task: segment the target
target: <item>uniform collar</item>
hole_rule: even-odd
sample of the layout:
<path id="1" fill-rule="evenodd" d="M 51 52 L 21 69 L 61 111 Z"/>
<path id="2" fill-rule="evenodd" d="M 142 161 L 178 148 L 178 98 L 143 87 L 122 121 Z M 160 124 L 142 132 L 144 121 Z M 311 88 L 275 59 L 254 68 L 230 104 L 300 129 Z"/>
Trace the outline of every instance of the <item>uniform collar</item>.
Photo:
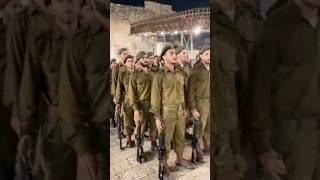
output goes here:
<path id="1" fill-rule="evenodd" d="M 54 21 L 55 21 L 53 17 L 52 19 L 53 23 L 52 31 L 54 40 L 55 39 L 56 40 L 58 40 L 62 38 L 68 38 L 70 37 L 66 35 L 61 29 Z M 89 27 L 79 27 L 76 31 L 72 36 L 76 35 L 82 32 Z"/>

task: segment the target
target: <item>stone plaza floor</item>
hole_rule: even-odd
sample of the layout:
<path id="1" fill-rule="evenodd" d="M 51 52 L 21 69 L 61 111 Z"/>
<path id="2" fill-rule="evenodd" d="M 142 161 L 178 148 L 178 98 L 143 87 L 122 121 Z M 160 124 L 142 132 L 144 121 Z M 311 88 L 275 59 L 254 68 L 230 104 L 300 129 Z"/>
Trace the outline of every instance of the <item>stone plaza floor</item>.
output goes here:
<path id="1" fill-rule="evenodd" d="M 117 137 L 117 128 L 111 128 L 110 131 L 110 169 L 110 174 L 111 180 L 158 180 L 158 158 L 157 154 L 149 161 L 141 164 L 136 161 L 136 148 L 130 148 L 120 151 L 119 144 L 119 140 Z M 176 158 L 175 154 L 172 149 L 170 153 L 169 160 L 168 162 L 171 170 L 173 170 L 172 174 L 176 180 L 210 180 L 210 156 L 205 156 L 205 163 L 200 164 L 196 164 L 196 169 L 190 170 L 180 167 L 175 166 L 174 163 Z M 191 141 L 187 141 L 185 150 L 184 157 L 189 160 L 191 159 L 191 152 L 192 150 L 191 145 Z M 145 140 L 144 147 L 144 151 L 148 153 L 150 150 L 150 141 Z M 127 145 L 124 138 L 122 141 L 123 146 Z"/>

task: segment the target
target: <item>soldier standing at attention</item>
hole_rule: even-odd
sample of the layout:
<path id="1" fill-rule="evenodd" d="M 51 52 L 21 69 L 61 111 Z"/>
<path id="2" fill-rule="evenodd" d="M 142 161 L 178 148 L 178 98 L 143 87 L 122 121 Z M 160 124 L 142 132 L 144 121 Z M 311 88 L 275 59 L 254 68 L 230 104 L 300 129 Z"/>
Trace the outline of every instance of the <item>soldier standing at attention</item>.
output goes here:
<path id="1" fill-rule="evenodd" d="M 51 22 L 49 17 L 49 13 L 47 9 L 48 1 L 44 0 L 32 0 L 25 4 L 22 4 L 25 6 L 23 10 L 19 12 L 19 14 L 12 19 L 8 25 L 7 29 L 8 29 L 6 37 L 7 54 L 6 63 L 5 77 L 4 82 L 4 88 L 5 90 L 3 96 L 5 105 L 10 107 L 12 110 L 12 125 L 17 133 L 20 134 L 19 126 L 20 116 L 18 111 L 19 101 L 19 90 L 22 76 L 22 72 L 23 68 L 28 39 L 32 36 L 36 36 L 42 33 L 49 31 Z"/>
<path id="2" fill-rule="evenodd" d="M 194 66 L 194 67 L 189 80 L 189 85 L 188 94 L 189 104 L 193 117 L 199 120 L 198 125 L 199 123 L 197 135 L 198 141 L 198 147 L 199 152 L 197 155 L 196 161 L 204 163 L 203 155 L 202 151 L 210 152 L 208 142 L 210 138 L 210 71 L 209 67 L 210 63 L 210 48 L 206 47 L 200 50 L 199 56 L 201 62 Z"/>
<path id="3" fill-rule="evenodd" d="M 157 145 L 156 141 L 157 137 L 157 130 L 153 114 L 149 112 L 150 108 L 151 93 L 151 89 L 153 78 L 156 72 L 152 72 L 148 61 L 147 56 L 144 51 L 140 51 L 136 57 L 137 61 L 139 61 L 140 68 L 133 73 L 131 75 L 129 83 L 129 91 L 128 96 L 130 104 L 134 110 L 134 117 L 136 124 L 139 120 L 141 124 L 141 134 L 140 134 L 143 143 L 144 133 L 148 128 L 149 123 L 149 128 L 151 143 L 151 151 L 157 151 Z"/>
<path id="4" fill-rule="evenodd" d="M 279 10 L 272 13 L 268 18 L 266 24 L 266 32 L 258 46 L 256 53 L 253 80 L 252 124 L 253 130 L 252 134 L 255 143 L 255 147 L 259 154 L 259 159 L 265 170 L 267 175 L 266 179 L 287 180 L 320 180 L 320 158 L 319 154 L 320 150 L 320 97 L 319 93 L 320 89 L 319 80 L 320 76 L 320 51 L 319 47 L 320 41 L 319 36 L 320 28 L 319 24 L 320 20 L 319 15 L 320 1 L 316 0 L 293 0 Z"/>
<path id="5" fill-rule="evenodd" d="M 243 47 L 246 47 L 245 44 L 238 31 L 231 23 L 230 19 L 223 13 L 219 9 L 219 7 L 213 5 L 213 13 L 211 14 L 212 24 L 210 24 L 212 29 L 211 34 L 211 45 L 214 49 L 213 62 L 211 63 L 212 71 L 211 81 L 210 85 L 213 90 L 210 98 L 214 103 L 210 105 L 212 120 L 214 125 L 211 130 L 214 146 L 214 161 L 213 165 L 215 170 L 213 175 L 212 175 L 215 180 L 238 180 L 244 177 L 247 167 L 246 162 L 243 157 L 241 149 L 241 120 L 243 115 L 239 110 L 240 106 L 244 106 L 245 101 L 242 101 L 240 97 L 245 97 L 248 79 L 247 60 L 246 53 Z"/>
<path id="6" fill-rule="evenodd" d="M 110 113 L 105 111 L 109 108 L 109 103 L 112 98 L 110 94 L 110 86 L 109 82 L 110 76 L 110 72 L 106 69 L 109 65 L 109 61 L 107 61 L 109 54 L 108 30 L 104 23 L 95 19 L 91 21 L 90 28 L 86 30 L 79 35 L 66 43 L 61 69 L 59 93 L 60 97 L 59 107 L 62 118 L 62 127 L 64 140 L 74 148 L 77 154 L 77 180 L 106 180 L 110 176 L 107 173 L 107 156 L 109 156 L 107 145 L 108 132 L 107 123 L 110 117 Z M 102 4 L 104 8 L 98 10 L 94 8 L 95 4 L 91 4 L 96 14 L 98 13 L 106 19 L 108 14 L 105 4 Z"/>
<path id="7" fill-rule="evenodd" d="M 14 179 L 14 168 L 16 152 L 17 145 L 18 141 L 18 137 L 16 133 L 10 124 L 11 120 L 11 112 L 10 108 L 6 107 L 3 102 L 3 98 L 4 90 L 3 82 L 5 77 L 6 61 L 7 57 L 6 52 L 6 37 L 7 29 L 8 25 L 12 19 L 16 16 L 19 11 L 19 4 L 20 4 L 18 0 L 1 0 L 0 3 L 0 112 L 1 116 L 0 129 L 1 129 L 0 134 L 0 179 Z"/>
<path id="8" fill-rule="evenodd" d="M 127 147 L 132 149 L 135 145 L 134 141 L 130 140 L 134 130 L 134 111 L 132 107 L 130 106 L 128 97 L 129 87 L 130 74 L 132 74 L 135 70 L 134 65 L 135 67 L 133 56 L 129 55 L 128 55 L 124 61 L 124 66 L 125 64 L 126 69 L 120 72 L 119 73 L 116 92 L 115 95 L 116 109 L 119 113 L 120 107 L 124 117 L 124 133 L 127 139 Z"/>
<path id="9" fill-rule="evenodd" d="M 76 0 L 51 0 L 50 9 L 53 15 L 51 20 L 52 25 L 49 31 L 41 34 L 29 40 L 26 52 L 22 78 L 21 82 L 20 91 L 19 103 L 21 118 L 21 130 L 22 136 L 18 147 L 19 153 L 24 159 L 28 158 L 32 151 L 33 143 L 35 139 L 35 135 L 40 132 L 37 155 L 39 155 L 41 172 L 36 175 L 36 178 L 47 180 L 75 180 L 76 176 L 76 155 L 74 149 L 63 141 L 62 135 L 61 118 L 59 111 L 59 83 L 60 69 L 62 61 L 63 47 L 68 39 L 72 38 L 80 34 L 80 30 L 78 18 L 80 13 L 80 1 Z M 46 117 L 38 121 L 39 103 L 41 101 L 46 103 L 45 113 Z"/>
<path id="10" fill-rule="evenodd" d="M 120 48 L 118 52 L 118 56 L 116 60 L 117 61 L 117 65 L 113 68 L 112 73 L 111 80 L 112 78 L 111 91 L 111 95 L 114 96 L 115 96 L 117 85 L 118 80 L 118 76 L 120 73 L 122 71 L 126 69 L 124 65 L 124 62 L 125 60 L 128 56 L 128 50 L 125 48 Z M 114 102 L 115 104 L 115 100 L 114 98 Z"/>
<path id="11" fill-rule="evenodd" d="M 192 163 L 186 160 L 183 156 L 185 138 L 185 116 L 186 118 L 185 105 L 186 97 L 185 93 L 186 81 L 185 73 L 181 69 L 174 67 L 177 62 L 176 58 L 176 53 L 174 48 L 170 46 L 165 46 L 162 51 L 160 56 L 164 61 L 164 65 L 163 69 L 158 72 L 154 79 L 152 84 L 151 97 L 151 112 L 155 114 L 156 124 L 158 131 L 165 133 L 165 150 L 164 154 L 165 166 L 165 175 L 168 179 L 172 178 L 169 171 L 167 162 L 171 148 L 170 142 L 173 141 L 173 148 L 177 156 L 176 165 L 184 167 L 188 169 L 193 169 L 196 167 Z"/>

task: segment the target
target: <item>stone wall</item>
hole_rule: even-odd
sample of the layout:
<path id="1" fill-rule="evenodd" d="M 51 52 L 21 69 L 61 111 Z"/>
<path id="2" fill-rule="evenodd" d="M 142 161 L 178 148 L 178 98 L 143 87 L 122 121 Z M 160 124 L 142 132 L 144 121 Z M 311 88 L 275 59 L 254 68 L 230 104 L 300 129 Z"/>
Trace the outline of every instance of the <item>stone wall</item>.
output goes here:
<path id="1" fill-rule="evenodd" d="M 155 17 L 162 15 L 173 13 L 171 6 L 159 4 L 159 3 L 149 1 L 145 1 L 145 7 L 136 7 L 132 6 L 122 5 L 111 3 L 110 6 L 110 26 L 111 54 L 111 58 L 115 58 L 117 50 L 121 48 L 121 47 L 125 47 L 129 48 L 130 54 L 135 55 L 139 50 L 153 51 L 153 39 L 144 38 L 136 36 L 130 36 L 130 23 L 131 23 Z"/>

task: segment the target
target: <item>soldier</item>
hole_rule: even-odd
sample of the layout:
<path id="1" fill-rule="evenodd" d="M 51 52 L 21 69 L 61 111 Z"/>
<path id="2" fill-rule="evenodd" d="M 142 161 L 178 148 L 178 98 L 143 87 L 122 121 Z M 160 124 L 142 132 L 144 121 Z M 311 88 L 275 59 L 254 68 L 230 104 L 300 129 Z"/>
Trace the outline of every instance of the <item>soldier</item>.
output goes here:
<path id="1" fill-rule="evenodd" d="M 21 117 L 21 129 L 22 137 L 19 143 L 19 154 L 25 159 L 29 158 L 32 151 L 32 145 L 35 139 L 35 135 L 39 133 L 39 138 L 37 146 L 37 154 L 40 167 L 39 171 L 35 173 L 36 178 L 47 180 L 74 180 L 76 175 L 76 155 L 72 147 L 64 142 L 62 138 L 61 119 L 59 112 L 59 93 L 58 95 L 60 67 L 62 61 L 63 47 L 66 40 L 79 35 L 81 27 L 77 27 L 79 23 L 78 18 L 80 11 L 80 2 L 77 0 L 52 0 L 50 5 L 53 16 L 51 22 L 52 25 L 49 31 L 33 38 L 29 39 L 26 53 L 20 90 L 19 105 Z M 37 113 L 40 109 L 38 103 L 42 101 L 46 103 L 45 113 L 47 117 L 40 120 L 39 122 Z"/>
<path id="2" fill-rule="evenodd" d="M 112 72 L 112 76 L 111 77 L 112 81 L 111 88 L 111 95 L 114 96 L 116 91 L 118 79 L 118 76 L 120 72 L 126 69 L 124 65 L 124 60 L 127 58 L 128 54 L 128 49 L 126 48 L 122 48 L 117 52 L 118 56 L 116 62 L 117 60 L 117 64 Z M 114 98 L 114 103 L 116 103 L 115 101 L 115 97 Z"/>
<path id="3" fill-rule="evenodd" d="M 106 140 L 108 137 L 107 121 L 110 117 L 110 113 L 106 111 L 112 98 L 110 94 L 110 83 L 109 85 L 110 74 L 105 67 L 109 65 L 109 61 L 106 61 L 109 55 L 109 51 L 105 51 L 109 48 L 108 34 L 103 23 L 93 20 L 89 29 L 81 33 L 79 37 L 72 39 L 66 43 L 61 69 L 60 84 L 60 88 L 59 92 L 60 98 L 59 106 L 62 118 L 63 135 L 66 142 L 72 145 L 77 153 L 78 164 L 77 171 L 77 180 L 105 180 L 109 176 L 107 173 L 107 156 L 109 156 Z M 105 15 L 105 10 L 98 13 Z"/>
<path id="4" fill-rule="evenodd" d="M 151 87 L 153 78 L 155 73 L 151 71 L 147 57 L 146 52 L 142 51 L 137 54 L 136 58 L 140 63 L 140 68 L 133 73 L 131 75 L 129 83 L 129 89 L 128 96 L 130 105 L 134 108 L 134 118 L 137 127 L 137 122 L 141 123 L 141 134 L 140 134 L 143 143 L 144 132 L 147 131 L 149 124 L 149 131 L 151 142 L 151 151 L 157 151 L 157 145 L 156 141 L 157 137 L 157 131 L 155 123 L 153 114 L 149 112 L 150 107 L 151 91 Z"/>
<path id="5" fill-rule="evenodd" d="M 111 59 L 110 62 L 110 67 L 112 71 L 115 67 L 116 65 L 116 59 Z"/>
<path id="6" fill-rule="evenodd" d="M 189 79 L 192 71 L 192 67 L 191 66 L 187 61 L 189 57 L 188 53 L 185 47 L 181 46 L 182 47 L 177 47 L 176 49 L 177 61 L 177 65 L 179 65 L 182 70 L 186 73 L 187 77 L 187 79 Z"/>
<path id="7" fill-rule="evenodd" d="M 319 126 L 320 122 L 319 75 L 319 50 L 318 45 L 320 41 L 318 34 L 319 30 L 319 14 L 320 2 L 317 0 L 295 0 L 272 14 L 267 20 L 266 25 L 266 32 L 257 49 L 255 72 L 253 76 L 253 95 L 252 114 L 253 138 L 255 142 L 255 146 L 259 154 L 259 159 L 266 172 L 266 179 L 289 180 L 316 180 L 320 179 L 320 168 L 319 149 L 320 131 Z"/>
<path id="8" fill-rule="evenodd" d="M 242 154 L 240 145 L 241 133 L 241 128 L 243 113 L 238 109 L 246 103 L 241 99 L 247 96 L 247 62 L 245 50 L 242 48 L 246 45 L 238 31 L 234 26 L 230 25 L 230 19 L 217 10 L 218 6 L 213 6 L 213 12 L 211 15 L 212 22 L 211 41 L 214 51 L 212 67 L 213 67 L 210 84 L 212 89 L 213 94 L 210 96 L 211 100 L 215 104 L 211 105 L 211 114 L 213 121 L 211 125 L 213 129 L 211 132 L 213 138 L 214 148 L 214 174 L 212 175 L 215 180 L 238 180 L 243 178 L 247 166 Z"/>
<path id="9" fill-rule="evenodd" d="M 210 47 L 204 47 L 199 53 L 201 63 L 197 64 L 194 68 L 192 72 L 190 77 L 189 82 L 188 96 L 190 109 L 192 113 L 193 118 L 199 119 L 199 126 L 197 134 L 198 142 L 198 147 L 199 152 L 197 155 L 196 161 L 204 163 L 203 155 L 202 151 L 210 152 L 208 142 L 210 138 L 210 79 L 210 72 L 209 68 L 210 62 Z"/>
<path id="10" fill-rule="evenodd" d="M 1 68 L 0 75 L 0 95 L 1 93 L 0 102 L 0 112 L 1 116 L 0 129 L 1 129 L 0 134 L 0 163 L 1 161 L 0 168 L 0 179 L 14 179 L 14 166 L 15 162 L 16 148 L 18 141 L 18 137 L 14 130 L 10 125 L 11 117 L 11 110 L 3 104 L 3 95 L 4 91 L 3 82 L 5 74 L 6 60 L 7 56 L 6 55 L 6 35 L 7 27 L 10 22 L 19 11 L 19 0 L 2 0 L 0 3 L 0 70 Z"/>
<path id="11" fill-rule="evenodd" d="M 10 22 L 8 26 L 8 32 L 6 36 L 7 48 L 6 70 L 5 73 L 4 86 L 5 90 L 3 96 L 5 105 L 9 106 L 12 110 L 12 125 L 18 134 L 19 132 L 19 123 L 20 119 L 18 111 L 18 95 L 19 89 L 22 73 L 24 61 L 25 54 L 27 45 L 27 40 L 31 36 L 35 36 L 43 32 L 47 32 L 50 28 L 48 13 L 46 9 L 47 4 L 47 0 L 32 0 L 24 4 L 25 8 L 14 18 Z"/>
<path id="12" fill-rule="evenodd" d="M 177 156 L 176 165 L 184 167 L 188 169 L 194 169 L 195 165 L 186 160 L 183 156 L 185 136 L 185 119 L 186 115 L 185 108 L 185 88 L 186 84 L 184 72 L 179 69 L 175 67 L 176 61 L 176 53 L 174 48 L 170 46 L 165 46 L 162 51 L 160 56 L 164 61 L 164 66 L 163 70 L 159 71 L 155 77 L 152 84 L 151 99 L 151 112 L 155 114 L 156 124 L 158 131 L 165 133 L 165 150 L 164 154 L 165 168 L 165 175 L 168 179 L 172 178 L 169 171 L 167 162 L 169 154 L 171 148 L 170 143 L 173 142 L 173 148 Z"/>
<path id="13" fill-rule="evenodd" d="M 134 73 L 135 67 L 134 60 L 133 56 L 129 55 L 128 55 L 124 62 L 126 69 L 120 72 L 118 79 L 115 97 L 116 107 L 116 111 L 120 112 L 120 106 L 124 117 L 124 133 L 127 139 L 127 147 L 132 149 L 135 145 L 134 141 L 130 140 L 133 133 L 134 127 L 134 111 L 132 107 L 130 106 L 128 97 L 129 87 L 130 74 Z"/>

